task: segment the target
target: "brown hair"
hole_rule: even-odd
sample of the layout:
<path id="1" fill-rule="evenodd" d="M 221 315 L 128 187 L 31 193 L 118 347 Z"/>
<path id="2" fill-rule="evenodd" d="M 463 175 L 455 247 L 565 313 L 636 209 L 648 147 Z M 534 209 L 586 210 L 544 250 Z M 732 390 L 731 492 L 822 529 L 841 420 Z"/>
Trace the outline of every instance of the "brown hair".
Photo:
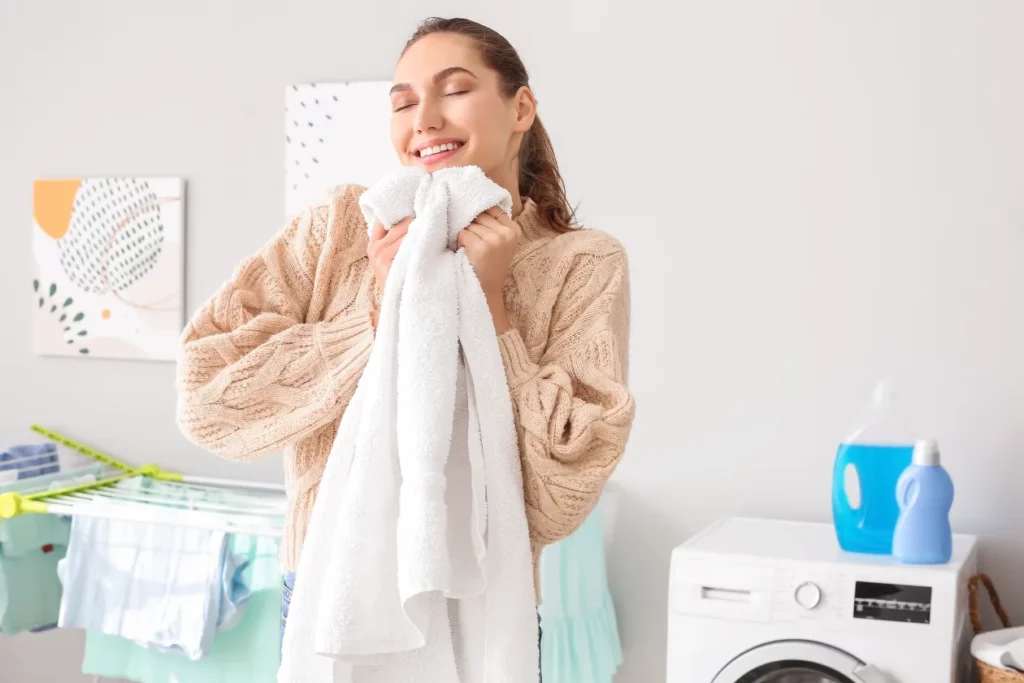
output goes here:
<path id="1" fill-rule="evenodd" d="M 524 135 L 519 152 L 519 182 L 521 194 L 532 199 L 537 205 L 540 215 L 551 227 L 563 233 L 575 229 L 575 212 L 568 202 L 564 184 L 550 138 L 538 116 Z M 438 33 L 448 33 L 468 37 L 474 41 L 486 65 L 498 73 L 503 93 L 506 97 L 513 97 L 521 87 L 529 87 L 528 73 L 518 53 L 504 37 L 495 31 L 469 19 L 432 17 L 422 22 L 407 43 L 403 52 L 424 37 Z"/>

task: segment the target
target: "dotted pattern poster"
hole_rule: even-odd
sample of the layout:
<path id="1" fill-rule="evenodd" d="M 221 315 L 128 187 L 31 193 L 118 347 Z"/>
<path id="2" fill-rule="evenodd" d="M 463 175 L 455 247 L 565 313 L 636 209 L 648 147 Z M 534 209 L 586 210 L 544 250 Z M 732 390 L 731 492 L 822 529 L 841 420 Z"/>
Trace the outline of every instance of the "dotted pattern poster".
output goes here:
<path id="1" fill-rule="evenodd" d="M 390 140 L 390 81 L 314 83 L 287 86 L 285 95 L 286 193 L 285 211 L 287 219 L 299 213 L 311 202 L 334 186 L 345 184 L 371 185 L 399 165 Z"/>
<path id="2" fill-rule="evenodd" d="M 32 246 L 35 267 L 30 291 L 34 316 L 34 349 L 37 354 L 70 356 L 174 361 L 184 318 L 184 182 L 177 178 L 95 178 L 83 179 L 38 180 L 34 184 Z"/>

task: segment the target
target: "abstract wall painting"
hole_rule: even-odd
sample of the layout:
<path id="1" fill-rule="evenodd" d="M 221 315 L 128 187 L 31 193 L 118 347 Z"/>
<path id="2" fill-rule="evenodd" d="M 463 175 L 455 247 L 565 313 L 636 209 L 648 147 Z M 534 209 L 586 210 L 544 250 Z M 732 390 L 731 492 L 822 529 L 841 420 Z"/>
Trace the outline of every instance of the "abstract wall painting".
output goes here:
<path id="1" fill-rule="evenodd" d="M 285 130 L 286 152 L 286 218 L 292 217 L 333 186 L 344 184 L 371 185 L 397 166 L 398 162 L 390 141 L 390 81 L 369 81 L 363 82 L 310 83 L 287 86 L 285 100 L 286 109 Z"/>
<path id="2" fill-rule="evenodd" d="M 32 243 L 34 272 L 30 290 L 34 315 L 34 352 L 40 355 L 151 360 L 174 360 L 184 320 L 184 180 L 177 178 L 85 178 L 36 181 L 34 185 Z"/>

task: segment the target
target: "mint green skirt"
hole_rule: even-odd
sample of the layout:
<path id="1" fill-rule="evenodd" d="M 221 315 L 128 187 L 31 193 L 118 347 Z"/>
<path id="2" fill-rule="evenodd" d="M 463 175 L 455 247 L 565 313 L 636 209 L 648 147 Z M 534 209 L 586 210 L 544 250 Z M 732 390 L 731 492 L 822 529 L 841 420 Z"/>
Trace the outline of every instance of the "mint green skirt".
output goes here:
<path id="1" fill-rule="evenodd" d="M 540 566 L 540 576 L 542 604 L 539 609 L 542 629 L 541 664 L 544 683 L 610 683 L 623 660 L 614 607 L 608 585 L 605 558 L 603 526 L 600 503 L 577 531 L 568 537 L 543 549 Z"/>

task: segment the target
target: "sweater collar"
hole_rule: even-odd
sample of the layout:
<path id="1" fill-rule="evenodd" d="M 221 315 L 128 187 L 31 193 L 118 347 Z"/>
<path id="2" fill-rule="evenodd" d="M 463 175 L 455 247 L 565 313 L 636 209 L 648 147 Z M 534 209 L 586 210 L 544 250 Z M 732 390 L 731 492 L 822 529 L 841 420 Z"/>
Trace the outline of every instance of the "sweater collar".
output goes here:
<path id="1" fill-rule="evenodd" d="M 525 197 L 522 200 L 522 210 L 512 218 L 518 223 L 521 229 L 521 240 L 511 262 L 516 264 L 528 254 L 540 247 L 546 242 L 546 238 L 550 238 L 558 234 L 546 222 L 540 213 L 536 204 L 532 199 Z"/>
<path id="2" fill-rule="evenodd" d="M 552 229 L 548 226 L 539 213 L 536 203 L 531 198 L 525 197 L 521 199 L 522 207 L 520 213 L 512 218 L 520 225 L 522 232 L 522 243 L 530 242 L 542 237 L 552 235 Z"/>

